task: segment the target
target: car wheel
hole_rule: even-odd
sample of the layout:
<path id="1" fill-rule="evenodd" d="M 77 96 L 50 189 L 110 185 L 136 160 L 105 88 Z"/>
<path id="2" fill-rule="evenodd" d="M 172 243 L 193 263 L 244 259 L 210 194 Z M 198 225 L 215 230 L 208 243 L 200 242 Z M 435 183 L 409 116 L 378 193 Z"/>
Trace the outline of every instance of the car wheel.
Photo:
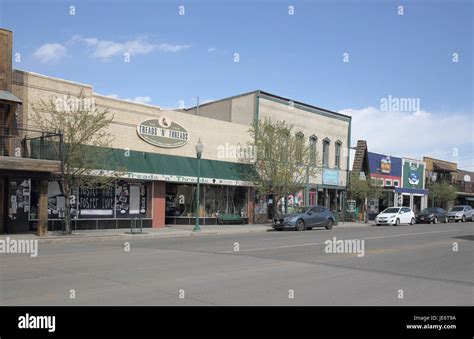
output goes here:
<path id="1" fill-rule="evenodd" d="M 439 223 L 438 222 L 438 219 L 435 215 L 433 222 L 435 224 Z"/>
<path id="2" fill-rule="evenodd" d="M 333 228 L 333 225 L 334 223 L 332 219 L 328 219 L 326 223 L 326 224 L 325 228 L 329 230 Z"/>
<path id="3" fill-rule="evenodd" d="M 465 215 L 463 215 L 462 220 L 462 222 L 466 222 L 466 218 Z"/>
<path id="4" fill-rule="evenodd" d="M 296 228 L 297 231 L 301 231 L 305 230 L 305 225 L 304 221 L 300 219 L 300 220 L 297 221 Z"/>
<path id="5" fill-rule="evenodd" d="M 400 224 L 400 220 L 397 218 L 395 222 L 394 226 L 399 226 Z"/>
<path id="6" fill-rule="evenodd" d="M 410 224 L 411 226 L 415 224 L 415 220 L 413 217 L 410 222 Z"/>

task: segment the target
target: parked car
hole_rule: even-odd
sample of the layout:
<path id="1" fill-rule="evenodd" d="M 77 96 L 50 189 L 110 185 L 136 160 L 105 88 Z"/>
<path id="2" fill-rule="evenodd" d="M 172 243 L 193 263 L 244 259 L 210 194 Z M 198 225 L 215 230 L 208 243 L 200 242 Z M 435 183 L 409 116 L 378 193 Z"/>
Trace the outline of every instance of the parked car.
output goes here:
<path id="1" fill-rule="evenodd" d="M 442 222 L 447 223 L 447 211 L 441 208 L 435 207 L 430 207 L 432 208 L 427 208 L 423 209 L 420 213 L 416 215 L 416 222 L 419 223 L 432 223 L 437 224 L 438 222 Z"/>
<path id="2" fill-rule="evenodd" d="M 460 221 L 464 222 L 468 220 L 473 220 L 473 214 L 474 212 L 471 206 L 467 205 L 461 205 L 457 206 L 454 206 L 447 214 L 448 221 L 454 221 L 458 222 Z"/>
<path id="3" fill-rule="evenodd" d="M 406 207 L 391 207 L 386 209 L 376 216 L 375 221 L 376 225 L 378 226 L 383 224 L 388 225 L 393 225 L 397 226 L 401 224 L 406 224 L 415 225 L 415 217 L 414 213 L 410 208 Z"/>
<path id="4" fill-rule="evenodd" d="M 299 231 L 302 231 L 306 229 L 311 229 L 314 227 L 324 227 L 327 229 L 332 229 L 336 219 L 332 212 L 324 207 L 315 206 L 313 207 L 306 208 L 301 211 L 302 212 L 283 215 L 274 218 L 273 221 L 272 226 L 274 229 L 279 231 L 285 229 L 295 229 Z"/>

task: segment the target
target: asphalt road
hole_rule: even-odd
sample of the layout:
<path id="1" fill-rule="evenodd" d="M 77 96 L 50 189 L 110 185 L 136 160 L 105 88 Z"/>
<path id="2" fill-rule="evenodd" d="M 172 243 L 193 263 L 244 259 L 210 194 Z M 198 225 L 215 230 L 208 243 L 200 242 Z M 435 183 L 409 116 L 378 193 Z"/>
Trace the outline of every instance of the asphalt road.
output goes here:
<path id="1" fill-rule="evenodd" d="M 474 305 L 473 292 L 473 266 L 474 222 L 431 225 L 366 227 L 351 229 L 316 230 L 300 232 L 288 231 L 155 239 L 130 240 L 130 251 L 125 251 L 126 244 L 122 241 L 40 244 L 38 256 L 34 259 L 25 254 L 0 254 L 0 305 Z M 338 240 L 364 240 L 364 255 L 325 253 L 325 241 L 334 237 Z M 234 251 L 235 242 L 239 244 L 239 252 Z M 452 251 L 455 241 L 459 251 Z M 70 298 L 72 289 L 76 298 Z"/>

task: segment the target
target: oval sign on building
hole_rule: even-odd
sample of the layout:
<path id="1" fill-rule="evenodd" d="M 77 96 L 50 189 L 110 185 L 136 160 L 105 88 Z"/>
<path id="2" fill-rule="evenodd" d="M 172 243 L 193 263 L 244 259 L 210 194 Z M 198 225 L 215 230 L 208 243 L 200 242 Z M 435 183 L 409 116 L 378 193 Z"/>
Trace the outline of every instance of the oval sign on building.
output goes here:
<path id="1" fill-rule="evenodd" d="M 146 142 L 159 147 L 166 147 L 170 148 L 183 146 L 189 141 L 189 134 L 185 128 L 165 117 L 162 117 L 158 119 L 152 119 L 141 122 L 137 127 L 137 134 Z"/>

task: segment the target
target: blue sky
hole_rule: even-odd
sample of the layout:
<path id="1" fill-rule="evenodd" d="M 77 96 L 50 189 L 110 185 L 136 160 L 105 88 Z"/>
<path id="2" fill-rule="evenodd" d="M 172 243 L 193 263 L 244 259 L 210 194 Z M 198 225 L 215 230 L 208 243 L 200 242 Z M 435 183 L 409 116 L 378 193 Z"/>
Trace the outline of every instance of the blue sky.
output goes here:
<path id="1" fill-rule="evenodd" d="M 21 53 L 21 62 L 14 63 L 14 67 L 92 85 L 97 93 L 136 100 L 165 107 L 177 107 L 181 99 L 186 106 L 193 106 L 197 95 L 204 101 L 217 99 L 259 89 L 332 110 L 345 112 L 354 116 L 353 137 L 367 139 L 377 152 L 411 156 L 432 155 L 459 162 L 464 168 L 474 170 L 472 124 L 473 106 L 473 62 L 473 6 L 471 1 L 212 1 L 21 1 L 0 0 L 0 26 L 14 31 L 14 53 Z M 390 96 L 397 98 L 418 98 L 422 113 L 380 111 L 380 99 Z M 438 130 L 430 136 L 419 132 L 427 128 Z M 123 62 L 126 51 L 131 54 L 130 63 Z M 371 133 L 385 128 L 394 133 Z M 184 5 L 185 15 L 179 15 L 179 5 Z M 350 62 L 343 62 L 343 53 L 348 53 Z M 294 5 L 294 15 L 289 15 L 287 8 Z M 75 5 L 75 15 L 70 15 L 70 5 Z M 234 53 L 239 53 L 240 62 L 234 62 Z M 458 62 L 452 62 L 453 53 L 458 53 Z M 403 15 L 398 15 L 399 5 L 403 6 Z"/>

